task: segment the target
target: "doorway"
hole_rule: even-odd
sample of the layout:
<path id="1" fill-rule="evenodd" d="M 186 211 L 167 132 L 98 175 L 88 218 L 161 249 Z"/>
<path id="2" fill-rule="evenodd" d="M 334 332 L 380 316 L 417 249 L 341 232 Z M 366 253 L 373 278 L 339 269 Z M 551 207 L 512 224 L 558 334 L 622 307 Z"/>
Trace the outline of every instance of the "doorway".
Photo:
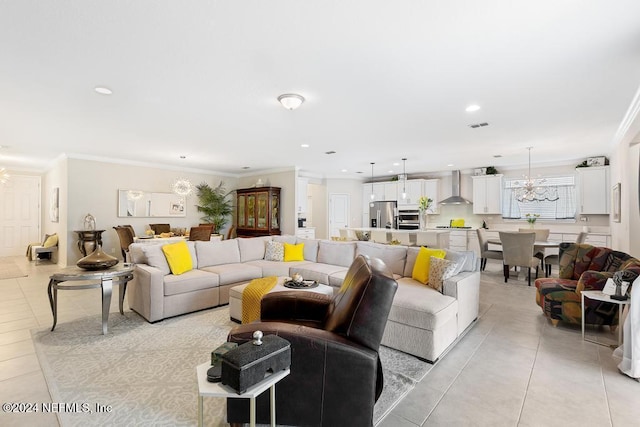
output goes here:
<path id="1" fill-rule="evenodd" d="M 30 243 L 38 242 L 43 238 L 40 234 L 40 184 L 41 180 L 40 176 L 11 175 L 7 183 L 0 186 L 0 256 L 13 256 L 24 255 L 27 247 Z"/>
<path id="2" fill-rule="evenodd" d="M 335 193 L 330 195 L 329 200 L 329 233 L 330 237 L 339 237 L 339 230 L 348 226 L 350 214 L 350 195 L 348 194 Z"/>

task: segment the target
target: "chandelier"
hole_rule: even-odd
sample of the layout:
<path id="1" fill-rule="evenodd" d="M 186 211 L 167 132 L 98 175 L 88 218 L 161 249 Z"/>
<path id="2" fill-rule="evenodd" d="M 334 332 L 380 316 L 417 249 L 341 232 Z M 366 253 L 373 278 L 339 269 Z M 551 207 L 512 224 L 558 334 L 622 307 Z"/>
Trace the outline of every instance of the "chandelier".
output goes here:
<path id="1" fill-rule="evenodd" d="M 193 190 L 193 185 L 188 179 L 184 178 L 180 178 L 173 182 L 172 188 L 173 192 L 178 195 L 187 197 Z"/>
<path id="2" fill-rule="evenodd" d="M 0 168 L 0 184 L 4 184 L 7 183 L 10 177 L 10 176 L 6 170 L 5 168 Z"/>
<path id="3" fill-rule="evenodd" d="M 524 175 L 524 181 L 515 181 L 514 184 L 517 187 L 513 189 L 514 196 L 518 202 L 550 201 L 555 201 L 559 199 L 556 188 L 542 185 L 546 182 L 546 179 L 535 179 L 531 178 L 531 149 L 534 147 L 527 147 L 529 154 L 528 175 Z"/>

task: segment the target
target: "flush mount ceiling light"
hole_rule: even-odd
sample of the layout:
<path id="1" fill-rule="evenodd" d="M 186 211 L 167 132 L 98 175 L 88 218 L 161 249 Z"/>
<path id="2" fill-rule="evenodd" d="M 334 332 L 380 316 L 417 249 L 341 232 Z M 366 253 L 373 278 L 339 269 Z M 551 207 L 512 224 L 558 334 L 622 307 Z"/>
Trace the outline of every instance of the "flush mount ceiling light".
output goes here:
<path id="1" fill-rule="evenodd" d="M 531 151 L 532 147 L 527 147 L 529 155 L 528 175 L 524 175 L 524 182 L 517 181 L 513 184 L 517 187 L 512 190 L 518 203 L 519 202 L 550 201 L 555 201 L 559 199 L 557 191 L 554 187 L 542 186 L 546 180 L 541 178 L 535 179 L 531 178 Z"/>
<path id="2" fill-rule="evenodd" d="M 306 99 L 300 95 L 296 94 L 282 94 L 277 98 L 280 103 L 286 108 L 290 110 L 297 109 Z"/>
<path id="3" fill-rule="evenodd" d="M 481 109 L 482 108 L 478 105 L 474 104 L 467 106 L 465 110 L 467 112 L 475 112 Z"/>
<path id="4" fill-rule="evenodd" d="M 0 168 L 0 184 L 3 185 L 7 183 L 10 177 L 10 176 L 6 170 L 5 168 Z"/>
<path id="5" fill-rule="evenodd" d="M 114 92 L 112 90 L 106 87 L 102 86 L 97 86 L 94 88 L 95 92 L 96 92 L 103 95 L 110 95 Z"/>
<path id="6" fill-rule="evenodd" d="M 177 178 L 172 185 L 172 191 L 176 194 L 182 196 L 188 196 L 193 190 L 193 185 L 188 179 L 184 178 Z"/>

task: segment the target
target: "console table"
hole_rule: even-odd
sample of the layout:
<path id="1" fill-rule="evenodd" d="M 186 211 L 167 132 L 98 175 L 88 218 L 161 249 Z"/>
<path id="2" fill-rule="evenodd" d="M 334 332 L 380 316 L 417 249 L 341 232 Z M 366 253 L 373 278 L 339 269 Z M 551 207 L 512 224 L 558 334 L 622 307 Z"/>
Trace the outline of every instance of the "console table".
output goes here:
<path id="1" fill-rule="evenodd" d="M 82 269 L 78 267 L 71 267 L 61 270 L 50 276 L 48 288 L 48 294 L 53 316 L 53 324 L 51 331 L 55 329 L 57 322 L 57 290 L 79 290 L 95 288 L 102 288 L 102 331 L 105 336 L 108 331 L 108 322 L 109 310 L 111 301 L 112 289 L 114 278 L 119 284 L 119 305 L 120 313 L 124 314 L 123 309 L 123 305 L 127 282 L 133 278 L 134 264 L 124 263 L 104 270 L 92 271 Z M 76 281 L 85 281 L 91 283 L 71 284 L 60 284 L 64 282 L 73 282 Z"/>
<path id="2" fill-rule="evenodd" d="M 96 249 L 98 245 L 102 246 L 102 242 L 101 235 L 106 230 L 75 230 L 74 232 L 78 234 L 78 248 L 84 257 L 92 253 Z"/>

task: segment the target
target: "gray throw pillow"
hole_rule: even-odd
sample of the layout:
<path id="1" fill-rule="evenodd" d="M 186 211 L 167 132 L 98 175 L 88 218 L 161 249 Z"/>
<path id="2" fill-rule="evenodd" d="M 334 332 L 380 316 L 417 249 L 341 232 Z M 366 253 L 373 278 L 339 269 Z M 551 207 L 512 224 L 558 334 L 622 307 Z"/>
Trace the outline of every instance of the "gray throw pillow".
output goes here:
<path id="1" fill-rule="evenodd" d="M 142 247 L 142 251 L 147 259 L 147 264 L 153 267 L 157 268 L 165 275 L 170 274 L 170 269 L 163 251 L 162 250 L 162 244 L 149 244 Z"/>

